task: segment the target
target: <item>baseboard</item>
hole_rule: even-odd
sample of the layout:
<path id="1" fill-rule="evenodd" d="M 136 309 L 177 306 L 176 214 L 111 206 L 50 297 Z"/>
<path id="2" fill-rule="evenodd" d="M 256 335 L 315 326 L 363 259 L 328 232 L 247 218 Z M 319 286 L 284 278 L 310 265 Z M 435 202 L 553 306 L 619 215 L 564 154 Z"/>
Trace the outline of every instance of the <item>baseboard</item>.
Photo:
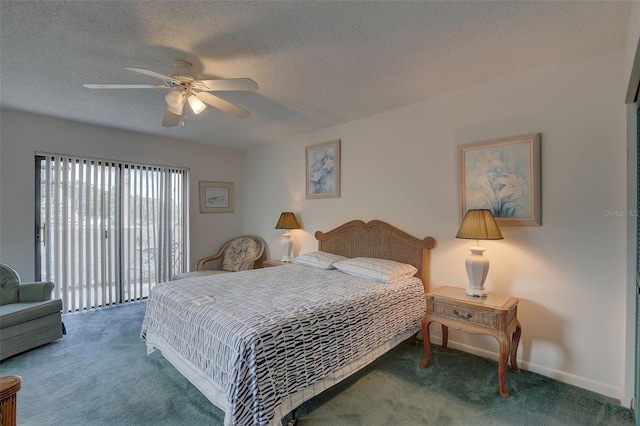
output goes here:
<path id="1" fill-rule="evenodd" d="M 632 396 L 625 395 L 621 398 L 620 403 L 621 401 L 621 406 L 634 410 L 635 408 L 634 401 L 634 397 Z"/>
<path id="2" fill-rule="evenodd" d="M 518 359 L 518 366 L 524 369 L 544 376 L 600 394 L 618 401 L 620 405 L 626 408 L 633 408 L 633 397 L 624 394 L 623 390 L 610 385 L 558 370 L 550 368 L 537 364 Z M 497 361 L 499 357 L 498 353 L 482 349 L 457 342 L 449 338 L 448 343 L 448 347 Z M 432 344 L 440 344 L 442 339 L 438 336 L 432 336 Z"/>

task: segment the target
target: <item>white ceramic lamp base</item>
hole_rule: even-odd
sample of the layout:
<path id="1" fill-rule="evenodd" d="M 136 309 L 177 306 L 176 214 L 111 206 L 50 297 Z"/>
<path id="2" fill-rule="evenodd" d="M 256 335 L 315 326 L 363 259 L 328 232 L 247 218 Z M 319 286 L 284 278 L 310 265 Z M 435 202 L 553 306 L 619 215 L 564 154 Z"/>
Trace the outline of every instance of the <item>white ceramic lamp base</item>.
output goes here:
<path id="1" fill-rule="evenodd" d="M 282 256 L 281 261 L 284 262 L 291 262 L 292 260 L 291 254 L 292 250 L 292 245 L 291 236 L 292 235 L 287 232 L 286 232 L 282 235 L 281 240 Z"/>
<path id="2" fill-rule="evenodd" d="M 486 297 L 487 293 L 484 288 L 484 284 L 489 268 L 489 262 L 483 255 L 485 248 L 478 246 L 470 247 L 471 254 L 466 258 L 465 263 L 469 281 L 469 287 L 466 291 L 467 295 L 475 297 Z"/>

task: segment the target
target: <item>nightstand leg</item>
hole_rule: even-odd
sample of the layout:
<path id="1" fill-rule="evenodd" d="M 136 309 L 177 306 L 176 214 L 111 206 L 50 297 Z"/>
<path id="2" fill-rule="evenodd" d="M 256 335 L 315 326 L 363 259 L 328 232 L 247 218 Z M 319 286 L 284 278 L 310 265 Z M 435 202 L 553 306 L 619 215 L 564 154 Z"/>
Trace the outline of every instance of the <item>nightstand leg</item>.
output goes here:
<path id="1" fill-rule="evenodd" d="M 520 370 L 517 364 L 517 351 L 521 334 L 521 326 L 518 320 L 515 318 L 516 324 L 516 328 L 512 335 L 511 348 L 510 358 L 511 370 L 516 373 L 520 373 Z"/>
<path id="2" fill-rule="evenodd" d="M 498 332 L 497 337 L 499 344 L 499 356 L 498 375 L 499 393 L 501 397 L 506 398 L 509 396 L 506 383 L 507 367 L 507 363 L 510 351 L 510 341 L 507 336 L 505 331 Z"/>
<path id="3" fill-rule="evenodd" d="M 442 340 L 440 348 L 441 351 L 446 351 L 448 347 L 448 327 L 444 325 L 441 325 L 442 333 Z"/>
<path id="4" fill-rule="evenodd" d="M 423 342 L 423 347 L 424 351 L 423 358 L 420 364 L 421 368 L 427 368 L 430 362 L 431 344 L 430 340 L 429 325 L 429 316 L 426 314 L 423 318 L 421 325 L 422 336 Z"/>

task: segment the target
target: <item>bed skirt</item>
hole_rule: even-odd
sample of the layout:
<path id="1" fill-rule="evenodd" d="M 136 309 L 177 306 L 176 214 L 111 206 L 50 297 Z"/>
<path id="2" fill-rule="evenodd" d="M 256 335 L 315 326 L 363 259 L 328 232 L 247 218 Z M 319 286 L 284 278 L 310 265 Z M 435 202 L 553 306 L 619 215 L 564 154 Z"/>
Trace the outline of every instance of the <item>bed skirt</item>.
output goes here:
<path id="1" fill-rule="evenodd" d="M 402 342 L 415 335 L 420 330 L 409 331 L 399 335 L 394 339 L 374 349 L 362 357 L 345 366 L 330 376 L 326 377 L 309 387 L 300 390 L 282 400 L 281 404 L 274 407 L 274 416 L 270 426 L 280 426 L 284 417 L 294 409 L 323 391 L 338 383 L 367 366 Z M 151 332 L 146 333 L 147 351 L 148 355 L 158 349 L 166 359 L 202 393 L 206 396 L 209 401 L 224 412 L 224 426 L 232 426 L 232 407 L 228 402 L 222 388 L 214 382 L 205 374 L 174 350 L 163 339 Z"/>

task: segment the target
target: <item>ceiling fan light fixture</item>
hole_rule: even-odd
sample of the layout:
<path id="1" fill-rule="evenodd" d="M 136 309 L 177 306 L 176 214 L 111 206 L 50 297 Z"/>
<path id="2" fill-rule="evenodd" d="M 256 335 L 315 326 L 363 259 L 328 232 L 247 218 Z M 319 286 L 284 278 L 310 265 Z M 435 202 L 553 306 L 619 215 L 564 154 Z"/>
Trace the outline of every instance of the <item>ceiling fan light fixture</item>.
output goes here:
<path id="1" fill-rule="evenodd" d="M 192 94 L 188 97 L 188 101 L 191 108 L 195 114 L 198 114 L 203 111 L 206 107 L 206 106 L 197 96 Z"/>
<path id="2" fill-rule="evenodd" d="M 182 115 L 184 107 L 184 102 L 176 107 L 170 106 L 172 105 L 167 105 L 167 109 L 174 114 L 178 115 Z"/>
<path id="3" fill-rule="evenodd" d="M 175 90 L 177 91 L 172 91 L 168 93 L 165 97 L 166 104 L 170 107 L 177 108 L 181 109 L 184 104 L 184 100 L 183 95 L 181 91 Z"/>

